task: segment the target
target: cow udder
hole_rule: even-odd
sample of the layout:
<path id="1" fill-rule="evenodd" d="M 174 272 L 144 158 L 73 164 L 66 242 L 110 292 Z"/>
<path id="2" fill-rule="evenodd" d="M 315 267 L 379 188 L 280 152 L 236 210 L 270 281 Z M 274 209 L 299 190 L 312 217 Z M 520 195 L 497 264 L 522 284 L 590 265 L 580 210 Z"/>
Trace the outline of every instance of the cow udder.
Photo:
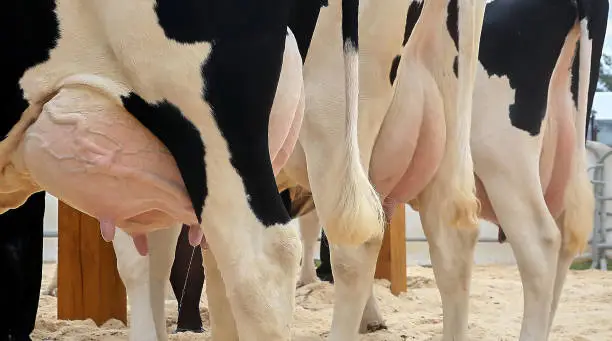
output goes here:
<path id="1" fill-rule="evenodd" d="M 72 86 L 61 90 L 50 101 L 45 104 L 39 117 L 27 130 L 15 157 L 17 165 L 41 188 L 77 209 L 105 222 L 110 222 L 133 235 L 171 226 L 178 223 L 198 224 L 184 184 L 173 157 L 161 142 L 122 107 L 91 87 L 83 86 Z"/>

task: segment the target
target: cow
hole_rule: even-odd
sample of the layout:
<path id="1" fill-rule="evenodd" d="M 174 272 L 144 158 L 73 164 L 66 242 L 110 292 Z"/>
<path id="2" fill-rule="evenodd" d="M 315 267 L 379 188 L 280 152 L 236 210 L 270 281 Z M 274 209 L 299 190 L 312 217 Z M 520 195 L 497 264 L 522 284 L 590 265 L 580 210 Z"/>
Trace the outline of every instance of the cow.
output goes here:
<path id="1" fill-rule="evenodd" d="M 145 255 L 155 246 L 146 235 L 176 233 L 182 222 L 190 226 L 190 243 L 197 246 L 204 237 L 209 248 L 205 254 L 208 282 L 218 300 L 210 300 L 213 339 L 228 339 L 289 340 L 300 244 L 278 192 L 274 177 L 291 153 L 301 127 L 300 94 L 291 93 L 297 87 L 301 94 L 301 63 L 283 64 L 283 58 L 300 59 L 299 48 L 288 27 L 293 1 L 254 2 L 241 0 L 231 1 L 149 0 L 141 1 L 10 0 L 5 6 L 8 28 L 1 34 L 8 58 L 17 65 L 6 77 L 13 77 L 9 92 L 17 95 L 8 114 L 10 130 L 0 143 L 0 214 L 22 205 L 32 194 L 44 190 L 100 220 L 102 237 L 112 241 L 117 226 L 130 235 L 139 254 Z M 347 102 L 347 118 L 334 129 L 344 138 L 342 144 L 321 146 L 337 158 L 325 166 L 334 165 L 333 186 L 320 187 L 316 201 L 333 241 L 342 244 L 358 244 L 383 233 L 383 209 L 360 161 L 357 139 L 358 77 L 358 0 L 343 0 L 342 33 Z M 288 97 L 282 115 L 271 114 L 275 96 Z M 287 84 L 280 84 L 281 69 L 293 75 Z M 226 314 L 232 315 L 230 326 Z"/>
<path id="2" fill-rule="evenodd" d="M 585 135 L 598 78 L 599 64 L 607 25 L 608 1 L 604 0 L 495 0 L 487 2 L 482 29 L 470 139 L 478 197 L 481 204 L 480 217 L 500 226 L 500 239 L 507 238 L 514 251 L 524 288 L 524 311 L 519 340 L 547 340 L 568 269 L 573 259 L 584 247 L 592 227 L 593 195 L 587 172 L 585 149 Z M 473 256 L 478 234 L 478 229 L 453 229 L 442 224 L 431 202 L 439 199 L 427 191 L 415 191 L 424 184 L 407 176 L 413 195 L 397 201 L 407 202 L 418 211 L 429 245 L 432 264 L 443 305 L 443 340 L 467 340 L 469 291 Z M 376 252 L 355 254 L 350 259 L 344 258 L 346 247 L 331 245 L 336 297 L 356 297 L 357 288 L 370 288 L 370 266 L 376 262 Z M 370 170 L 374 185 L 384 198 L 396 194 L 398 189 L 388 184 L 383 172 L 394 173 L 402 158 L 387 153 L 371 157 Z M 421 83 L 419 70 L 414 68 L 413 61 L 402 55 L 397 69 L 392 69 L 391 78 L 396 89 L 417 87 Z M 351 312 L 352 321 L 362 319 L 361 330 L 383 325 L 376 301 L 371 295 L 365 310 L 359 310 L 350 302 L 337 310 Z M 315 215 L 301 218 L 305 257 L 310 257 L 320 227 Z M 407 12 L 406 37 L 408 49 L 417 32 L 408 28 L 423 19 L 425 8 L 419 0 L 412 2 Z M 386 131 L 379 131 L 373 154 L 382 143 L 398 143 L 392 137 L 401 138 L 405 127 L 396 122 Z M 381 69 L 373 60 L 385 49 L 367 49 L 368 37 L 361 35 L 362 51 L 376 51 L 370 62 L 362 57 L 362 70 L 374 73 Z M 417 158 L 420 152 L 432 156 L 433 141 L 421 146 L 420 141 L 409 167 L 422 170 Z M 316 278 L 312 267 L 304 266 L 300 277 L 305 283 Z M 348 268 L 353 269 L 351 285 L 339 285 Z M 359 137 L 377 134 L 365 121 Z M 314 101 L 329 103 L 328 93 L 323 89 Z M 385 39 L 373 36 L 371 45 L 380 46 Z M 322 74 L 330 71 L 319 64 L 314 66 Z M 309 66 L 306 62 L 305 69 L 308 96 Z M 374 82 L 365 77 L 361 77 L 363 87 Z M 364 100 L 359 108 L 363 111 L 370 106 Z M 316 52 L 317 38 L 316 31 L 312 43 Z M 395 18 L 386 16 L 386 25 Z M 312 262 L 312 258 L 304 258 L 303 263 Z M 362 144 L 362 152 L 369 150 Z"/>
<path id="3" fill-rule="evenodd" d="M 478 221 L 479 204 L 476 195 L 473 164 L 470 149 L 472 101 L 484 2 L 431 1 L 415 2 L 392 0 L 381 6 L 375 2 L 362 3 L 363 8 L 360 20 L 360 67 L 359 140 L 362 162 L 369 166 L 369 176 L 384 203 L 386 218 L 390 217 L 397 202 L 417 201 L 423 213 L 428 212 L 437 228 L 443 226 L 453 234 L 474 231 Z M 365 304 L 372 299 L 372 286 L 376 262 L 382 239 L 374 238 L 357 247 L 340 247 L 335 244 L 323 221 L 321 221 L 329 238 L 335 290 L 334 312 L 330 335 L 331 340 L 357 340 Z M 329 1 L 330 10 L 321 13 L 304 68 L 306 99 L 305 124 L 308 119 L 322 135 L 341 118 L 343 94 L 336 78 L 340 61 L 331 54 L 340 42 L 336 39 L 329 39 L 329 33 L 338 25 L 339 1 Z M 318 141 L 302 132 L 293 154 L 277 178 L 279 182 L 294 190 L 297 201 L 310 197 L 310 191 L 316 191 L 316 181 L 327 176 L 324 170 L 310 170 L 309 144 Z M 379 320 L 376 312 L 369 311 L 372 303 L 368 303 L 364 318 L 371 324 Z M 312 193 L 314 204 L 319 215 L 316 193 Z M 311 260 L 304 258 L 303 265 Z"/>
<path id="4" fill-rule="evenodd" d="M 433 139 L 442 138 L 448 145 L 443 160 L 438 160 L 454 170 L 440 177 L 433 187 L 445 194 L 439 205 L 448 214 L 441 219 L 462 229 L 476 224 L 478 204 L 475 194 L 475 186 L 469 145 L 469 135 L 463 132 L 470 127 L 471 98 L 480 31 L 484 3 L 467 1 L 460 3 L 439 0 L 425 3 L 423 25 L 416 25 L 424 40 L 432 39 L 439 44 L 432 47 L 420 46 L 419 50 L 427 55 L 428 63 L 420 72 L 429 85 L 443 87 L 440 91 L 430 87 L 431 95 L 447 108 L 438 107 L 444 134 Z M 304 76 L 306 80 L 306 112 L 296 149 L 276 178 L 277 188 L 284 193 L 289 189 L 291 200 L 290 217 L 302 215 L 316 205 L 321 216 L 329 216 L 328 212 L 321 213 L 319 205 L 332 201 L 342 203 L 344 199 L 336 197 L 320 197 L 317 188 L 336 187 L 338 167 L 348 167 L 350 163 L 337 155 L 336 151 L 321 146 L 347 145 L 341 130 L 336 129 L 346 121 L 338 115 L 344 103 L 341 85 L 334 78 L 342 61 L 333 57 L 334 48 L 342 48 L 343 42 L 329 38 L 330 31 L 337 30 L 340 23 L 339 18 L 344 6 L 340 1 L 331 1 L 327 8 L 322 9 L 313 40 L 308 51 Z M 218 294 L 222 288 L 216 263 L 210 259 L 209 250 L 203 249 L 211 324 L 226 328 L 213 328 L 213 339 L 238 340 L 233 313 L 217 308 L 227 304 L 227 297 Z M 397 1 L 380 6 L 372 1 L 360 3 L 360 22 L 366 22 L 365 31 L 371 40 L 365 51 L 377 51 L 380 46 L 372 46 L 376 36 L 387 37 L 394 28 L 389 26 L 371 33 L 375 23 L 408 11 L 408 4 Z M 335 310 L 330 340 L 356 339 L 360 316 L 355 318 L 349 310 Z M 120 272 L 134 277 L 124 282 L 129 292 L 152 274 L 140 273 L 121 269 L 124 261 L 129 262 L 135 252 L 127 242 L 118 251 L 116 239 L 115 244 Z M 337 307 L 349 306 L 351 310 L 363 310 L 371 290 L 366 283 L 360 283 L 360 290 L 355 297 L 354 291 L 340 290 Z M 380 246 L 382 235 L 371 236 L 366 245 L 352 246 L 354 252 L 376 254 Z M 401 35 L 396 35 L 395 44 L 391 41 L 384 49 L 393 52 L 393 56 L 376 61 L 386 68 L 394 64 L 393 60 L 403 44 Z M 153 316 L 161 316 L 162 305 L 152 302 L 147 306 L 146 298 L 158 301 L 164 296 L 159 290 L 157 295 L 140 293 L 138 307 L 157 307 Z M 322 60 L 332 61 L 322 73 L 331 76 L 324 82 L 308 72 L 308 65 L 323 66 Z M 359 135 L 361 163 L 368 164 L 363 154 L 371 151 L 374 136 L 366 134 L 369 145 L 363 141 L 364 135 Z M 367 74 L 366 80 L 375 82 L 365 87 L 365 98 L 372 98 L 368 87 L 380 83 L 372 71 L 361 71 L 360 78 Z M 163 273 L 169 262 L 149 261 L 151 273 Z M 350 285 L 357 268 L 347 267 L 341 284 Z M 390 98 L 394 90 L 393 84 L 385 77 L 385 92 L 375 95 Z M 418 64 L 425 61 L 417 54 L 405 54 L 405 58 Z M 149 242 L 156 245 L 163 243 L 164 238 L 149 233 Z M 328 93 L 333 102 L 315 101 L 321 93 Z M 360 120 L 359 132 L 373 123 L 365 114 L 366 121 Z M 168 256 L 173 245 L 166 243 L 166 247 L 157 247 Z M 367 272 L 358 275 L 364 279 L 373 276 L 373 263 L 370 276 Z M 334 229 L 326 229 L 329 239 L 333 241 Z M 162 329 L 163 321 L 148 319 Z M 422 114 L 413 117 L 420 123 Z M 380 107 L 387 107 L 384 103 L 377 101 Z M 215 330 L 223 330 L 223 334 L 215 334 Z M 410 93 L 405 91 L 396 100 Z M 350 259 L 350 252 L 342 259 Z M 334 164 L 339 160 L 341 165 Z"/>

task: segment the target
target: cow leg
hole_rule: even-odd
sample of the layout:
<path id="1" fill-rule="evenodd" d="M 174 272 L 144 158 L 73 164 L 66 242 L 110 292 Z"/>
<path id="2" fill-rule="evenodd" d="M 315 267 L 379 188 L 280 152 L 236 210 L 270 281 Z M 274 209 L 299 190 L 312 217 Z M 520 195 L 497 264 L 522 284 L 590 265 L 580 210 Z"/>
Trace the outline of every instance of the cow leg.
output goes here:
<path id="1" fill-rule="evenodd" d="M 149 270 L 150 304 L 157 334 L 159 340 L 167 340 L 165 305 L 167 286 L 174 260 L 176 243 L 181 230 L 181 225 L 155 231 L 148 234 L 149 258 Z"/>
<path id="2" fill-rule="evenodd" d="M 317 277 L 322 281 L 326 281 L 332 283 L 334 282 L 333 277 L 332 268 L 330 258 L 330 251 L 329 242 L 324 230 L 321 234 L 320 249 L 320 264 L 316 270 Z"/>
<path id="3" fill-rule="evenodd" d="M 204 273 L 202 256 L 202 252 L 200 246 L 194 248 L 190 245 L 188 236 L 189 228 L 187 225 L 183 225 L 177 242 L 175 256 L 170 275 L 170 280 L 173 292 L 175 297 L 179 303 L 179 307 L 177 323 L 177 332 L 186 331 L 199 332 L 203 332 L 202 323 L 199 306 L 204 282 Z"/>
<path id="4" fill-rule="evenodd" d="M 549 322 L 561 235 L 553 218 L 549 212 L 543 196 L 539 179 L 537 156 L 532 153 L 524 152 L 525 157 L 503 153 L 504 163 L 511 162 L 511 164 L 494 165 L 477 173 L 484 185 L 496 215 L 513 249 L 521 276 L 524 290 L 524 313 L 520 337 L 521 341 L 546 340 Z M 522 165 L 517 168 L 510 165 Z M 539 147 L 531 150 L 540 151 Z M 495 160 L 500 159 L 500 154 Z"/>
<path id="5" fill-rule="evenodd" d="M 319 236 L 321 229 L 316 211 L 313 211 L 299 218 L 300 232 L 303 250 L 302 253 L 302 263 L 300 275 L 297 286 L 300 287 L 312 283 L 318 282 L 318 280 L 314 262 L 314 253 L 317 241 L 317 237 Z"/>
<path id="6" fill-rule="evenodd" d="M 384 322 L 383 318 L 376 300 L 374 296 L 373 288 L 372 286 L 372 291 L 368 300 L 365 307 L 362 318 L 359 331 L 361 333 L 365 333 L 372 332 L 383 329 L 387 328 Z"/>
<path id="7" fill-rule="evenodd" d="M 564 245 L 566 241 L 566 235 L 562 232 L 562 239 L 561 246 L 559 250 L 559 256 L 557 264 L 554 288 L 548 324 L 547 338 L 550 334 L 552 327 L 562 291 L 569 268 L 574 258 L 575 254 L 568 249 Z M 557 226 L 561 229 L 564 224 L 565 218 L 565 213 L 557 219 Z"/>
<path id="8" fill-rule="evenodd" d="M 130 333 L 129 337 L 130 341 L 149 340 L 157 340 L 156 328 L 150 303 L 149 268 L 148 256 L 142 256 L 138 253 L 130 236 L 121 229 L 117 229 L 113 241 L 113 245 L 117 260 L 117 269 L 126 289 L 130 308 Z"/>
<path id="9" fill-rule="evenodd" d="M 205 253 L 205 272 L 207 279 L 207 293 L 211 303 L 212 315 L 217 314 L 217 305 L 227 310 L 228 304 L 219 295 L 224 284 L 228 303 L 231 308 L 240 340 L 289 341 L 293 315 L 296 285 L 301 249 L 297 226 L 291 226 L 298 222 L 291 220 L 278 193 L 272 172 L 271 167 L 259 168 L 260 161 L 258 156 L 265 156 L 267 149 L 248 149 L 250 159 L 237 161 L 233 163 L 251 167 L 240 176 L 228 159 L 216 159 L 216 167 L 207 167 L 207 178 L 209 191 L 202 217 L 202 226 L 209 248 Z M 215 321 L 212 327 L 212 333 L 218 335 Z M 214 140 L 213 132 L 207 135 L 207 140 Z M 214 148 L 207 148 L 207 155 L 213 154 Z M 214 256 L 215 263 L 211 262 L 210 253 Z M 227 315 L 223 315 L 225 320 L 231 320 Z M 229 332 L 223 327 L 219 332 Z M 249 186 L 245 194 L 245 183 Z M 213 291 L 210 285 L 217 286 Z M 210 269 L 217 268 L 219 273 Z"/>
<path id="10" fill-rule="evenodd" d="M 228 209 L 233 214 L 221 214 L 210 220 L 222 220 L 219 216 L 228 216 L 223 228 L 205 229 L 205 234 L 210 248 L 209 252 L 213 253 L 221 276 L 211 270 L 210 260 L 206 260 L 207 294 L 209 299 L 213 296 L 223 302 L 218 296 L 222 286 L 221 280 L 222 276 L 228 301 L 235 319 L 240 340 L 256 340 L 285 341 L 290 340 L 290 327 L 292 323 L 296 287 L 295 283 L 301 252 L 297 229 L 289 226 L 275 226 L 260 230 L 228 228 L 232 221 L 232 216 L 237 210 Z M 212 307 L 221 306 L 226 309 L 228 304 L 218 304 L 214 299 L 211 303 Z M 211 327 L 213 334 L 217 334 L 215 323 Z M 217 289 L 208 288 L 212 283 L 216 283 Z M 218 308 L 212 308 L 211 313 L 215 314 Z M 230 319 L 224 314 L 224 320 Z M 230 238 L 219 238 L 225 235 Z"/>
<path id="11" fill-rule="evenodd" d="M 361 322 L 366 303 L 372 295 L 372 289 L 378 254 L 382 243 L 382 238 L 375 238 L 359 246 L 342 246 L 330 244 L 331 260 L 334 280 L 335 296 L 333 317 L 329 341 L 357 340 Z"/>
<path id="12" fill-rule="evenodd" d="M 292 227 L 292 221 L 279 194 L 270 159 L 267 135 L 270 110 L 274 91 L 280 70 L 286 33 L 276 36 L 273 32 L 255 33 L 241 36 L 239 41 L 216 44 L 202 69 L 206 84 L 206 99 L 215 109 L 214 115 L 197 115 L 193 116 L 205 146 L 206 183 L 207 195 L 203 206 L 202 229 L 223 280 L 240 341 L 283 341 L 290 340 L 298 270 L 301 250 L 297 226 Z M 256 50 L 261 58 L 250 59 L 248 63 L 236 56 L 247 55 Z"/>
<path id="13" fill-rule="evenodd" d="M 166 286 L 174 257 L 174 247 L 180 231 L 179 227 L 173 227 L 148 233 L 149 255 L 144 257 L 139 255 L 134 245 L 131 237 L 120 229 L 117 229 L 113 244 L 117 260 L 117 267 L 121 278 L 126 288 L 131 310 L 130 341 L 145 340 L 167 340 L 167 336 L 165 316 L 165 306 Z"/>
<path id="14" fill-rule="evenodd" d="M 373 285 L 371 286 L 369 297 L 363 312 L 359 329 L 359 333 L 364 333 L 376 331 L 382 329 L 386 329 L 386 326 L 379 308 L 374 296 Z M 392 217 L 394 213 L 395 208 L 395 204 L 393 200 L 384 200 L 383 203 L 383 208 L 385 212 L 385 217 Z M 387 224 L 391 223 L 387 220 Z M 378 253 L 377 256 L 378 259 Z"/>
<path id="15" fill-rule="evenodd" d="M 54 274 L 51 281 L 45 290 L 44 294 L 47 295 L 52 296 L 56 296 L 57 288 L 58 270 L 57 265 L 54 271 Z"/>
<path id="16" fill-rule="evenodd" d="M 206 279 L 206 292 L 208 300 L 208 307 L 210 315 L 210 327 L 213 341 L 239 341 L 238 332 L 232 311 L 230 303 L 228 299 L 223 279 L 219 270 L 214 256 L 210 250 L 202 250 Z"/>
<path id="17" fill-rule="evenodd" d="M 225 285 L 225 290 L 234 318 L 240 340 L 289 341 L 295 301 L 296 280 L 301 254 L 301 246 L 297 228 L 290 218 L 279 195 L 269 162 L 267 144 L 260 148 L 253 147 L 234 153 L 230 164 L 229 153 L 222 155 L 223 141 L 218 131 L 209 129 L 201 135 L 206 136 L 210 146 L 207 150 L 207 164 L 216 166 L 207 168 L 208 194 L 202 217 L 202 228 L 210 251 L 214 256 L 215 262 Z M 207 262 L 206 276 L 208 283 L 214 282 L 215 273 Z M 254 145 L 248 141 L 236 146 Z M 241 136 L 247 137 L 255 135 L 245 133 Z M 267 166 L 264 158 L 268 157 Z"/>
<path id="18" fill-rule="evenodd" d="M 446 227 L 439 218 L 436 196 L 426 190 L 419 198 L 419 212 L 424 232 L 427 238 L 432 265 L 443 306 L 443 341 L 458 341 L 467 340 L 469 305 L 469 295 L 474 251 L 478 236 L 479 228 L 469 227 Z"/>
<path id="19" fill-rule="evenodd" d="M 556 273 L 554 289 L 549 324 L 549 333 L 554 319 L 565 280 L 570 266 L 575 256 L 581 252 L 586 244 L 593 225 L 594 198 L 590 181 L 583 160 L 579 158 L 565 193 L 565 197 L 564 204 L 565 210 L 561 216 L 556 220 L 561 233 L 562 239 Z M 580 154 L 577 158 L 584 157 Z"/>

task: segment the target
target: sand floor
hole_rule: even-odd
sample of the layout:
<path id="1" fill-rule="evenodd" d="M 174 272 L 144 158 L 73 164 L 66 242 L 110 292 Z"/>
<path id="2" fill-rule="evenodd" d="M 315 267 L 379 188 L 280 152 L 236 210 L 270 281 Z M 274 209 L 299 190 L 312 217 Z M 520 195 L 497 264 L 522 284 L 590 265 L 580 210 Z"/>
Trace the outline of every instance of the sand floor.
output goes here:
<path id="1" fill-rule="evenodd" d="M 440 300 L 431 268 L 408 267 L 409 292 L 396 297 L 389 293 L 387 281 L 377 281 L 375 291 L 389 329 L 360 337 L 360 341 L 439 340 L 441 336 L 442 321 Z M 517 340 L 519 335 L 523 304 L 521 283 L 515 266 L 477 266 L 474 271 L 470 309 L 469 336 L 471 340 Z M 563 293 L 562 302 L 555 320 L 551 341 L 601 341 L 612 340 L 612 272 L 586 271 L 571 271 Z M 57 321 L 56 316 L 56 297 L 42 295 L 36 328 L 31 337 L 35 340 L 59 340 L 66 341 L 99 340 L 108 341 L 127 340 L 127 329 L 121 322 L 111 320 L 98 329 L 92 321 Z M 325 283 L 317 283 L 298 289 L 297 294 L 293 341 L 312 341 L 325 340 L 330 326 L 332 313 L 333 287 Z M 168 331 L 174 330 L 177 316 L 177 305 L 175 300 L 166 300 L 166 306 Z M 209 334 L 184 333 L 170 336 L 170 340 L 210 340 Z M 56 264 L 46 264 L 44 270 L 43 289 L 51 279 Z M 202 299 L 201 312 L 205 326 L 208 327 L 208 314 L 205 294 Z"/>

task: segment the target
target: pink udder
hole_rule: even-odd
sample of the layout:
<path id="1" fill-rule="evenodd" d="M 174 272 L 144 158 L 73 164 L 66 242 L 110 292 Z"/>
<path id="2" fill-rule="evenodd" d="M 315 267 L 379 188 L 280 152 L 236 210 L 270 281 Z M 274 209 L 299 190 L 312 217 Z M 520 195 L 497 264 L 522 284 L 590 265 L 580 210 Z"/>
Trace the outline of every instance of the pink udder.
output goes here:
<path id="1" fill-rule="evenodd" d="M 63 89 L 45 105 L 39 118 L 27 131 L 19 151 L 22 155 L 24 165 L 34 181 L 47 191 L 72 206 L 100 220 L 102 237 L 107 240 L 112 240 L 115 225 L 120 227 L 133 236 L 182 223 L 197 225 L 197 220 L 180 173 L 172 156 L 162 143 L 123 108 L 91 88 L 82 86 Z M 135 242 L 139 252 L 146 252 L 146 242 L 137 237 Z"/>
<path id="2" fill-rule="evenodd" d="M 407 102 L 402 108 L 410 109 L 391 111 L 386 117 L 375 144 L 370 162 L 370 174 L 375 187 L 382 197 L 391 199 L 395 202 L 402 202 L 406 203 L 415 198 L 427 186 L 434 176 L 444 155 L 446 139 L 446 124 L 443 112 L 440 107 L 441 100 L 429 100 L 425 97 L 412 95 L 414 97 L 406 96 L 401 99 Z"/>

